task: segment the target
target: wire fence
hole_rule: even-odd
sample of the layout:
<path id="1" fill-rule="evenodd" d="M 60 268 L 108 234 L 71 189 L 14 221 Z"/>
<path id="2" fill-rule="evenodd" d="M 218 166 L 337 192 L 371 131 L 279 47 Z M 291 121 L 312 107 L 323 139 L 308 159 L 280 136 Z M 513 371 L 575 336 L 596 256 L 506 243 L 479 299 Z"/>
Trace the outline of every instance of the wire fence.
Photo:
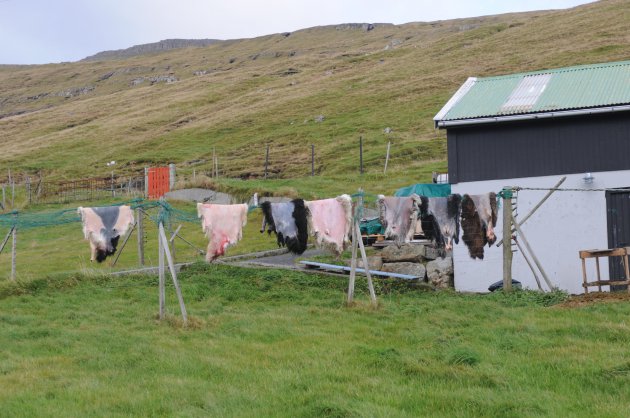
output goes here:
<path id="1" fill-rule="evenodd" d="M 110 198 L 117 198 L 124 197 L 128 198 L 145 197 L 145 176 L 121 176 L 113 175 L 108 177 L 87 178 L 62 181 L 47 181 L 42 177 L 21 176 L 17 178 L 9 178 L 0 184 L 1 191 L 0 202 L 0 211 L 11 211 L 29 204 L 58 203 L 68 203 L 82 201 L 95 201 Z"/>

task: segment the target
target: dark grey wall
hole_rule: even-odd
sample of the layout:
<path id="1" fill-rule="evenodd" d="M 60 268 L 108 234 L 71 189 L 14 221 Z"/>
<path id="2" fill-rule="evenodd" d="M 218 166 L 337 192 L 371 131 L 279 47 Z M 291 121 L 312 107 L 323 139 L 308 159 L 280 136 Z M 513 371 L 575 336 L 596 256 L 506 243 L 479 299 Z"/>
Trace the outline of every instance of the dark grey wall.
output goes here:
<path id="1" fill-rule="evenodd" d="M 528 177 L 630 169 L 630 112 L 619 112 L 603 115 L 594 115 L 484 124 L 466 127 L 448 128 L 447 135 L 449 182 L 454 183 L 473 181 Z"/>

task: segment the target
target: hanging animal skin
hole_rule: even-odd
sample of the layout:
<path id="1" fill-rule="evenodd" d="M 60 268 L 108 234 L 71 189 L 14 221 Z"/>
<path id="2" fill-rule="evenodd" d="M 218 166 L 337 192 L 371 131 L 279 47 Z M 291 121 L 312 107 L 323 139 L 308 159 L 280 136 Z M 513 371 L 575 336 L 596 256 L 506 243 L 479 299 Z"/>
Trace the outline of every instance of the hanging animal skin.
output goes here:
<path id="1" fill-rule="evenodd" d="M 263 220 L 261 234 L 266 228 L 268 233 L 274 232 L 277 237 L 278 246 L 285 246 L 292 252 L 296 254 L 301 254 L 306 250 L 308 238 L 307 215 L 307 210 L 303 199 L 295 199 L 290 202 L 276 203 L 264 202 L 260 205 L 263 212 Z"/>
<path id="2" fill-rule="evenodd" d="M 379 215 L 381 223 L 385 230 L 384 234 L 388 238 L 395 240 L 397 244 L 410 241 L 413 237 L 418 217 L 420 201 L 420 196 L 413 194 L 408 197 L 386 197 L 382 195 L 378 196 Z"/>
<path id="3" fill-rule="evenodd" d="M 98 207 L 79 207 L 78 212 L 81 216 L 83 227 L 84 238 L 89 241 L 91 250 L 91 256 L 90 260 L 100 262 L 104 261 L 106 257 L 115 253 L 120 236 L 124 235 L 128 229 L 134 222 L 133 212 L 129 206 L 124 205 L 122 206 Z"/>
<path id="4" fill-rule="evenodd" d="M 198 216 L 201 220 L 202 228 L 206 236 L 209 240 L 206 256 L 206 261 L 211 262 L 220 256 L 224 255 L 227 248 L 235 244 L 242 239 L 242 230 L 247 222 L 248 205 L 244 204 L 226 205 L 197 203 Z"/>
<path id="5" fill-rule="evenodd" d="M 434 239 L 438 247 L 444 248 L 452 251 L 453 241 L 459 244 L 461 203 L 462 197 L 457 194 L 452 194 L 447 197 L 429 197 L 421 196 L 420 214 L 423 232 L 428 239 Z"/>
<path id="6" fill-rule="evenodd" d="M 494 232 L 497 220 L 497 211 L 496 194 L 493 192 L 487 194 L 477 195 L 471 195 L 465 194 L 462 200 L 461 219 L 461 223 L 464 233 L 462 237 L 463 241 L 468 247 L 471 258 L 484 259 L 484 247 L 487 243 L 489 247 L 496 241 L 496 236 Z"/>
<path id="7" fill-rule="evenodd" d="M 348 237 L 352 227 L 352 201 L 349 195 L 345 194 L 334 198 L 305 202 L 309 212 L 308 217 L 309 232 L 315 237 L 317 247 L 328 249 L 336 255 L 340 255 L 349 243 Z"/>

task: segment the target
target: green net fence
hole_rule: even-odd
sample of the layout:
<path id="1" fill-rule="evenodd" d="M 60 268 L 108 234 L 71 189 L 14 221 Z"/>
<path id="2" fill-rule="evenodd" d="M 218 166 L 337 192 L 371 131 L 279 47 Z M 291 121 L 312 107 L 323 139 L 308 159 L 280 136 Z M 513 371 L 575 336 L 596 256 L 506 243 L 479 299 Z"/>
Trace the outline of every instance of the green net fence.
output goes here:
<path id="1" fill-rule="evenodd" d="M 18 229 L 27 229 L 63 225 L 82 221 L 77 209 L 65 209 L 56 211 L 28 212 L 16 211 L 0 214 L 0 228 L 5 229 L 15 227 Z M 135 200 L 108 205 L 109 206 L 117 206 L 128 205 L 133 209 L 140 209 L 146 213 L 153 222 L 167 224 L 171 222 L 185 222 L 198 223 L 199 221 L 196 211 L 189 211 L 178 209 L 164 201 L 146 201 L 142 199 L 133 199 Z"/>

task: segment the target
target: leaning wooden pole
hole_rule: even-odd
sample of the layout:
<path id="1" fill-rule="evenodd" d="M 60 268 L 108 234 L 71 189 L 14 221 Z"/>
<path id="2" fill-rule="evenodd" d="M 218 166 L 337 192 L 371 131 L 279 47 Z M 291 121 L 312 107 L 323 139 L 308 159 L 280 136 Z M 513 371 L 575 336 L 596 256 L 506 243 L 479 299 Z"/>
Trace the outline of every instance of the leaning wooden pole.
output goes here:
<path id="1" fill-rule="evenodd" d="M 505 244 L 503 248 L 503 290 L 509 293 L 512 289 L 512 257 L 513 257 L 511 245 L 512 237 L 512 221 L 513 217 L 512 198 L 512 190 L 508 188 L 504 188 L 502 191 L 503 203 L 503 240 Z"/>
<path id="2" fill-rule="evenodd" d="M 159 231 L 163 244 L 163 249 L 169 268 L 178 299 L 182 316 L 183 322 L 185 326 L 188 324 L 187 317 L 187 313 L 182 294 L 177 277 L 177 275 L 172 257 L 170 251 L 167 238 L 164 229 L 163 223 L 160 222 L 159 227 Z"/>
<path id="3" fill-rule="evenodd" d="M 137 225 L 136 221 L 132 226 L 131 230 L 128 232 L 120 248 L 119 248 L 115 257 L 111 264 L 111 267 L 114 267 L 118 260 L 128 241 L 131 236 L 132 236 L 133 232 Z"/>
<path id="4" fill-rule="evenodd" d="M 520 225 L 523 225 L 540 207 L 558 188 L 567 178 L 566 176 L 563 176 L 548 192 L 538 203 L 535 207 L 531 209 L 527 215 L 520 220 Z M 502 246 L 503 240 L 502 238 L 496 245 L 498 247 Z"/>
<path id="5" fill-rule="evenodd" d="M 165 311 L 165 266 L 164 249 L 164 245 L 161 236 L 158 231 L 158 264 L 159 286 L 159 316 L 160 320 L 164 319 Z"/>
<path id="6" fill-rule="evenodd" d="M 518 222 L 512 218 L 513 224 L 518 234 L 519 238 L 523 243 L 528 252 L 541 273 L 542 276 L 551 291 L 553 291 L 554 287 L 542 266 L 540 262 L 533 251 L 529 243 L 520 227 Z"/>
<path id="7" fill-rule="evenodd" d="M 356 234 L 354 227 L 352 229 L 352 250 L 351 267 L 349 280 L 347 300 L 348 305 L 352 304 L 354 296 L 355 285 L 357 262 L 357 252 L 358 246 Z"/>
<path id="8" fill-rule="evenodd" d="M 13 225 L 5 237 L 2 243 L 1 245 L 0 243 L 0 252 L 1 254 L 6 244 L 11 237 L 13 232 L 14 227 Z"/>
<path id="9" fill-rule="evenodd" d="M 368 285 L 369 290 L 372 304 L 375 305 L 377 304 L 377 301 L 373 284 L 372 278 L 370 273 L 369 268 L 367 257 L 362 238 L 360 231 L 359 223 L 357 221 L 354 226 L 355 230 L 355 236 L 357 239 L 358 244 L 361 254 L 365 272 L 367 277 Z"/>

